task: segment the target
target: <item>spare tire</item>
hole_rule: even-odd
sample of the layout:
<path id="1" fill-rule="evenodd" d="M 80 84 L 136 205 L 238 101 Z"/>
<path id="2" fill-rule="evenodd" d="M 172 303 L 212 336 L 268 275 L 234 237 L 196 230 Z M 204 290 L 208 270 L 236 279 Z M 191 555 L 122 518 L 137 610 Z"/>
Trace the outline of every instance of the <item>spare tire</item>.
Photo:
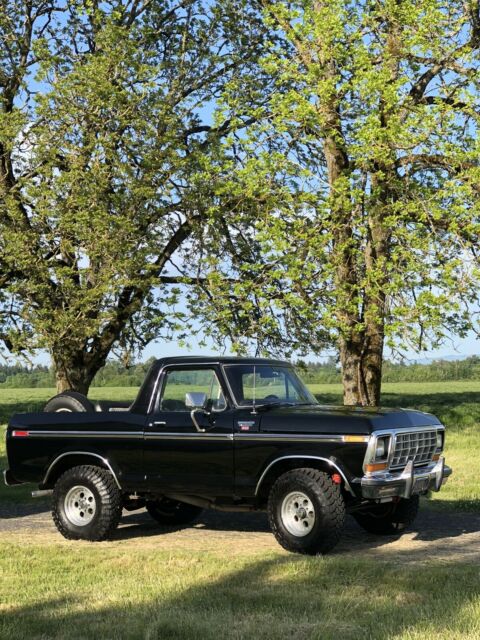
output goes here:
<path id="1" fill-rule="evenodd" d="M 46 404 L 44 408 L 44 412 L 94 412 L 94 407 L 87 397 L 80 393 L 73 391 L 66 391 L 51 398 Z"/>

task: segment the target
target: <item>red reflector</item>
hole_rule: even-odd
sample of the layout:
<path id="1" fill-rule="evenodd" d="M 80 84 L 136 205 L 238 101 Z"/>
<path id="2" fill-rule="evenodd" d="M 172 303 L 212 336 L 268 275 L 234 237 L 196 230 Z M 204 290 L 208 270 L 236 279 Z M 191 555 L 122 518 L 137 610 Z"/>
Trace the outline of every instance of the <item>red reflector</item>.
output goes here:
<path id="1" fill-rule="evenodd" d="M 15 437 L 28 437 L 29 435 L 29 431 L 23 430 L 15 430 L 12 432 L 12 436 Z"/>
<path id="2" fill-rule="evenodd" d="M 342 480 L 342 479 L 340 475 L 341 474 L 335 473 L 331 476 L 333 482 L 336 484 L 341 484 Z"/>

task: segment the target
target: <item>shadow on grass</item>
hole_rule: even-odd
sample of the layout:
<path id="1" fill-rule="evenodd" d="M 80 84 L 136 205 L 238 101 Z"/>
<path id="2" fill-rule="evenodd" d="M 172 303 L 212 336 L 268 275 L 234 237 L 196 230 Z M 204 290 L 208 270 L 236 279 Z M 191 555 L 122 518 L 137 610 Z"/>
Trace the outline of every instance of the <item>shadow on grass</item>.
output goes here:
<path id="1" fill-rule="evenodd" d="M 478 600 L 480 577 L 476 568 L 452 563 L 430 564 L 423 571 L 417 566 L 396 567 L 392 564 L 377 564 L 370 561 L 357 562 L 342 558 L 307 558 L 289 556 L 252 560 L 235 570 L 216 578 L 213 564 L 196 574 L 201 557 L 192 560 L 190 564 L 184 559 L 177 565 L 178 581 L 169 576 L 167 590 L 162 582 L 162 572 L 175 570 L 175 563 L 164 568 L 158 564 L 152 569 L 158 571 L 157 575 L 143 576 L 145 583 L 136 587 L 133 594 L 127 590 L 131 582 L 128 576 L 124 588 L 121 580 L 130 568 L 117 567 L 115 576 L 99 576 L 106 597 L 93 582 L 63 597 L 46 599 L 39 594 L 38 602 L 4 611 L 0 625 L 1 637 L 7 640 L 30 638 L 73 640 L 93 638 L 132 640 L 174 639 L 193 640 L 260 638 L 273 639 L 284 637 L 300 639 L 384 640 L 407 637 L 475 637 L 473 615 L 469 617 L 468 608 L 473 608 Z M 64 560 L 64 570 L 79 574 L 86 569 L 82 558 Z M 87 589 L 103 599 L 102 604 L 93 601 Z M 193 572 L 185 579 L 182 575 L 182 569 Z M 110 594 L 107 584 L 115 583 Z"/>
<path id="2" fill-rule="evenodd" d="M 145 511 L 124 515 L 121 522 L 122 526 L 113 535 L 113 540 L 125 540 L 172 533 L 193 527 L 209 532 L 213 531 L 243 534 L 270 533 L 267 517 L 265 513 L 224 513 L 206 510 L 194 524 L 180 527 L 163 527 L 153 521 Z M 407 533 L 413 534 L 414 540 L 437 541 L 456 538 L 467 533 L 475 533 L 480 531 L 480 513 L 474 514 L 439 513 L 432 510 L 421 510 L 417 520 Z M 338 553 L 367 551 L 384 546 L 401 537 L 401 535 L 381 536 L 366 533 L 350 515 L 346 521 L 344 533 L 339 545 L 333 553 Z M 418 549 L 418 559 L 423 560 L 424 549 Z M 478 545 L 478 539 L 474 544 Z"/>
<path id="3" fill-rule="evenodd" d="M 426 501 L 426 507 L 433 511 L 452 512 L 456 513 L 459 512 L 476 514 L 480 516 L 480 499 L 472 499 L 444 500 L 436 498 L 433 500 Z"/>
<path id="4" fill-rule="evenodd" d="M 434 414 L 449 428 L 456 431 L 460 431 L 464 428 L 480 424 L 480 394 L 475 392 L 453 392 L 449 393 L 442 390 L 438 394 L 434 393 L 425 394 L 391 393 L 382 393 L 381 405 L 387 407 L 398 407 L 409 408 Z M 316 394 L 316 399 L 323 404 L 342 404 L 342 399 L 340 394 L 325 393 L 327 394 Z"/>
<path id="5" fill-rule="evenodd" d="M 7 424 L 13 415 L 19 413 L 26 413 L 41 412 L 46 403 L 46 399 L 42 400 L 33 400 L 17 401 L 10 403 L 0 403 L 0 424 Z"/>

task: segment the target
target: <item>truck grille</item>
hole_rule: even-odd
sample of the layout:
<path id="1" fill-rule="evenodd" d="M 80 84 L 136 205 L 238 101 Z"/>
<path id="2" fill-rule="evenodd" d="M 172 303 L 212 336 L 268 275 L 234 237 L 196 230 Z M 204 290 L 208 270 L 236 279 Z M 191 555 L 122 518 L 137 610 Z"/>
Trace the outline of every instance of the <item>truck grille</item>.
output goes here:
<path id="1" fill-rule="evenodd" d="M 404 467 L 412 459 L 415 466 L 430 463 L 437 447 L 437 432 L 433 430 L 431 431 L 422 431 L 403 433 L 396 433 L 395 447 L 390 467 L 395 468 Z"/>

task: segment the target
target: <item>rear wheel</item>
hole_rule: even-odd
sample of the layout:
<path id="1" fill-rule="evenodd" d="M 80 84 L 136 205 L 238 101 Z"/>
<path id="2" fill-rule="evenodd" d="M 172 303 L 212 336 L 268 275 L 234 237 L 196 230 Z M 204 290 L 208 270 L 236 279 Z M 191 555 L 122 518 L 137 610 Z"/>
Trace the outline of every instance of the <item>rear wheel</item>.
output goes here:
<path id="1" fill-rule="evenodd" d="M 368 532 L 379 535 L 393 535 L 401 533 L 413 523 L 417 515 L 419 508 L 419 496 L 414 496 L 409 499 L 401 499 L 397 502 L 392 502 L 378 505 L 374 505 L 367 511 L 352 514 L 360 526 Z"/>
<path id="2" fill-rule="evenodd" d="M 271 528 L 279 544 L 289 551 L 313 555 L 326 553 L 336 545 L 341 535 L 345 517 L 345 505 L 339 486 L 333 482 L 328 474 L 309 468 L 299 468 L 287 472 L 278 478 L 271 489 L 268 501 L 268 515 Z"/>
<path id="3" fill-rule="evenodd" d="M 163 497 L 156 500 L 148 500 L 146 503 L 146 508 L 150 516 L 161 525 L 171 525 L 188 524 L 196 520 L 203 511 L 200 507 Z"/>
<path id="4" fill-rule="evenodd" d="M 67 391 L 51 398 L 46 404 L 44 408 L 44 412 L 93 412 L 94 408 L 91 402 L 87 398 L 87 397 L 80 393 L 72 391 Z"/>
<path id="5" fill-rule="evenodd" d="M 55 524 L 60 533 L 67 539 L 81 539 L 93 541 L 105 540 L 117 528 L 122 512 L 122 496 L 111 473 L 104 469 L 98 467 L 85 465 L 75 467 L 66 471 L 56 482 L 53 493 L 52 516 Z"/>

